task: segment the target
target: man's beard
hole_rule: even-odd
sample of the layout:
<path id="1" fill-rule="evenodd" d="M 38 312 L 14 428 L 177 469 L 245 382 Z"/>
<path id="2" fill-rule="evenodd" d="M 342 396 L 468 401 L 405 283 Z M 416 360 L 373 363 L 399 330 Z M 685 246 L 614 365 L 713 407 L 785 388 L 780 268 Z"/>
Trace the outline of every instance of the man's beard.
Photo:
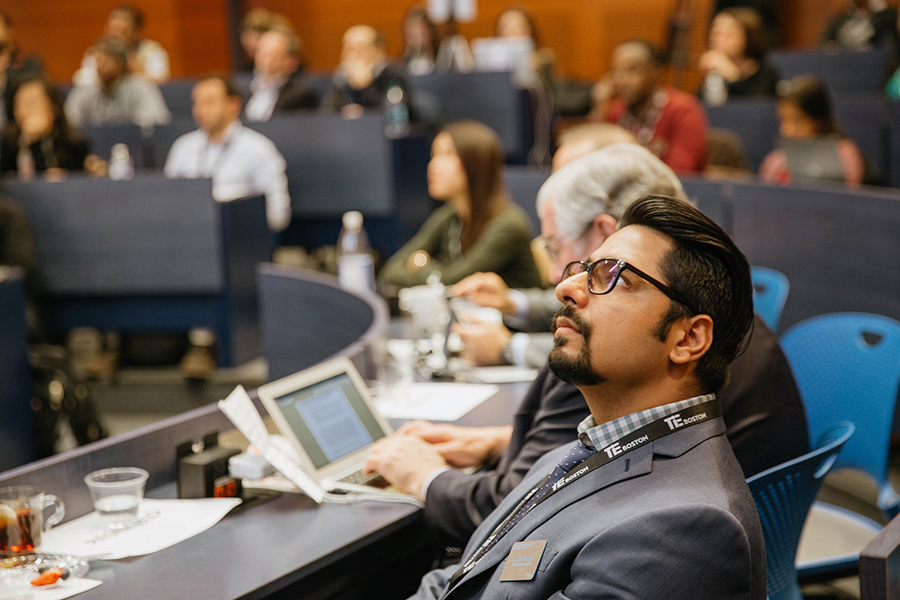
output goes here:
<path id="1" fill-rule="evenodd" d="M 577 386 L 591 386 L 606 382 L 605 378 L 592 367 L 592 360 L 590 347 L 591 325 L 576 314 L 575 309 L 567 305 L 557 310 L 552 323 L 552 331 L 555 332 L 557 328 L 557 318 L 564 317 L 570 320 L 578 329 L 582 337 L 582 346 L 578 355 L 573 357 L 563 351 L 563 347 L 570 341 L 564 337 L 554 337 L 554 347 L 548 357 L 548 367 L 555 376 L 562 380 Z"/>

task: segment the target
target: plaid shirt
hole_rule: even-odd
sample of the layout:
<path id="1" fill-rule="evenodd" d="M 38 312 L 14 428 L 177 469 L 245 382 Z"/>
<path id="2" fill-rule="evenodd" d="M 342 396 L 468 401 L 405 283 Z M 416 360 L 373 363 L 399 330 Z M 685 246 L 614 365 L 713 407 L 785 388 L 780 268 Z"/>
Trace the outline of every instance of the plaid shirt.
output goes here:
<path id="1" fill-rule="evenodd" d="M 654 421 L 702 403 L 715 399 L 716 394 L 708 394 L 660 406 L 654 407 L 618 418 L 612 421 L 597 425 L 593 416 L 589 416 L 580 423 L 577 428 L 579 439 L 584 446 L 596 450 L 601 449 L 644 426 Z"/>

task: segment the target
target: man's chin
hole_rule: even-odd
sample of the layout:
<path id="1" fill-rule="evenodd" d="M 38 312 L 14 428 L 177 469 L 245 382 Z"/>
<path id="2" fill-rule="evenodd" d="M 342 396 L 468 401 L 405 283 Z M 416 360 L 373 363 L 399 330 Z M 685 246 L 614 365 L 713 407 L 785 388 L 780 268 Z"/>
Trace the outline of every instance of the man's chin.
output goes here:
<path id="1" fill-rule="evenodd" d="M 555 376 L 563 381 L 580 387 L 597 385 L 606 381 L 604 377 L 592 369 L 590 365 L 590 360 L 580 353 L 573 356 L 571 352 L 564 351 L 561 346 L 555 346 L 548 356 L 548 367 Z M 564 344 L 566 338 L 562 338 Z M 556 338 L 557 342 L 560 338 Z"/>

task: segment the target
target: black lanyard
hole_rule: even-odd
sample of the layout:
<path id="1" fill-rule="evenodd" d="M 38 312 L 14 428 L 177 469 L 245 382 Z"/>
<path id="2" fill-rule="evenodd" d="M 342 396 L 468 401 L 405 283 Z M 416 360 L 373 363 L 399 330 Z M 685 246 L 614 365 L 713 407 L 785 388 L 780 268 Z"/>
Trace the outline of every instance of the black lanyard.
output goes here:
<path id="1" fill-rule="evenodd" d="M 679 430 L 708 421 L 721 415 L 721 408 L 717 399 L 712 399 L 656 420 L 642 427 L 601 449 L 574 467 L 555 483 L 549 492 L 531 507 L 529 512 L 555 493 L 589 473 L 630 452 Z M 483 557 L 506 526 L 550 478 L 552 472 L 533 488 L 492 532 L 473 555 L 458 569 L 449 582 L 448 591 L 454 587 Z"/>
<path id="2" fill-rule="evenodd" d="M 218 170 L 221 166 L 238 132 L 236 128 L 229 139 L 222 144 L 222 149 L 219 155 L 213 164 L 207 172 L 203 172 L 210 148 L 210 143 L 208 137 L 205 145 L 198 157 L 198 173 L 201 177 L 208 178 L 213 178 Z"/>

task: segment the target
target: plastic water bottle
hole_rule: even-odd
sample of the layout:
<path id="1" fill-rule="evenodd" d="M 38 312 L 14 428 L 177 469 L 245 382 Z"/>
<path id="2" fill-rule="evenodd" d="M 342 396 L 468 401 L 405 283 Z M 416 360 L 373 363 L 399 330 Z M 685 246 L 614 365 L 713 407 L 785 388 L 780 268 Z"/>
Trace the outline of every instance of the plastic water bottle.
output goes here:
<path id="1" fill-rule="evenodd" d="M 392 81 L 389 85 L 385 98 L 384 111 L 385 133 L 389 138 L 396 138 L 406 136 L 409 130 L 409 109 L 407 103 L 406 93 L 397 81 Z"/>
<path id="2" fill-rule="evenodd" d="M 707 105 L 712 106 L 720 106 L 726 103 L 728 99 L 728 94 L 727 85 L 721 74 L 715 70 L 710 70 L 704 81 L 703 88 L 703 98 Z"/>
<path id="3" fill-rule="evenodd" d="M 122 143 L 116 143 L 111 149 L 110 161 L 108 167 L 108 175 L 110 180 L 128 180 L 133 178 L 134 174 L 134 164 L 127 146 Z"/>
<path id="4" fill-rule="evenodd" d="M 338 259 L 337 266 L 340 285 L 345 289 L 358 292 L 374 292 L 374 266 L 367 235 L 363 227 L 363 215 L 357 211 L 345 212 L 342 218 L 342 227 L 338 240 Z"/>

